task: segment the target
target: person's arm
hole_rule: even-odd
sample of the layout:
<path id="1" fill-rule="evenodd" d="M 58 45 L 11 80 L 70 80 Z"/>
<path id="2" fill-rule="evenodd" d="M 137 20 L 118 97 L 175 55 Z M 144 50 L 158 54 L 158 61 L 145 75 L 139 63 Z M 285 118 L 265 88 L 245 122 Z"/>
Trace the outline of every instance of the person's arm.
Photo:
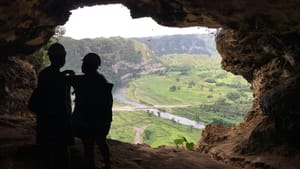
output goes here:
<path id="1" fill-rule="evenodd" d="M 65 76 L 67 84 L 73 87 L 77 87 L 80 80 L 83 76 L 84 75 L 67 75 L 69 76 Z"/>
<path id="2" fill-rule="evenodd" d="M 75 72 L 72 70 L 65 70 L 61 72 L 66 76 L 70 76 L 75 75 Z"/>
<path id="3" fill-rule="evenodd" d="M 74 85 L 74 81 L 75 77 L 76 76 L 74 71 L 72 70 L 65 70 L 61 72 L 64 74 L 66 81 L 66 82 L 69 87 Z"/>

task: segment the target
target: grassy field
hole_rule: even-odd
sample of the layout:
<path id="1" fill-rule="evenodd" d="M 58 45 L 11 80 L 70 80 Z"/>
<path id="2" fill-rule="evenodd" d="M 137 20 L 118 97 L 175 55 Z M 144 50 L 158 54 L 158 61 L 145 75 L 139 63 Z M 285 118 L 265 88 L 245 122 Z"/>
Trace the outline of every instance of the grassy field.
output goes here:
<path id="1" fill-rule="evenodd" d="M 168 71 L 164 73 L 144 76 L 136 79 L 130 82 L 126 91 L 126 97 L 131 100 L 155 107 L 163 111 L 168 112 L 197 121 L 201 121 L 207 124 L 211 123 L 225 125 L 234 125 L 242 121 L 245 114 L 250 108 L 252 103 L 252 92 L 249 85 L 242 77 L 236 76 L 221 69 L 219 57 L 200 56 L 194 55 L 168 55 L 160 58 L 163 63 L 168 66 Z M 115 139 L 131 143 L 135 143 L 137 129 L 142 130 L 141 135 L 143 142 L 154 147 L 161 145 L 171 145 L 175 146 L 174 140 L 185 136 L 189 142 L 197 143 L 201 136 L 201 130 L 179 124 L 171 120 L 165 120 L 143 111 L 115 111 L 111 130 L 109 137 Z M 117 101 L 113 104 L 117 107 L 124 106 L 124 104 Z"/>
<path id="2" fill-rule="evenodd" d="M 143 135 L 142 133 L 143 142 L 152 146 L 153 147 L 157 147 L 163 145 L 175 146 L 174 140 L 179 138 L 183 136 L 186 137 L 189 142 L 197 143 L 201 136 L 201 129 L 196 129 L 192 127 L 179 124 L 170 120 L 165 120 L 144 111 L 130 111 L 125 112 L 115 111 L 113 114 L 113 120 L 110 132 L 108 137 L 113 139 L 120 140 L 126 142 L 133 143 L 135 142 L 136 128 L 144 128 Z"/>
<path id="3" fill-rule="evenodd" d="M 164 56 L 160 59 L 168 66 L 169 71 L 163 74 L 148 75 L 135 80 L 130 83 L 127 91 L 126 96 L 132 100 L 146 104 L 161 107 L 164 105 L 169 105 L 168 109 L 164 108 L 164 110 L 195 120 L 201 120 L 207 124 L 221 120 L 226 124 L 234 124 L 238 123 L 242 120 L 244 115 L 251 106 L 252 102 L 252 91 L 250 90 L 250 86 L 242 77 L 234 75 L 221 69 L 219 63 L 220 61 L 218 57 L 186 55 L 175 56 Z M 177 108 L 177 107 L 187 106 L 184 108 Z"/>

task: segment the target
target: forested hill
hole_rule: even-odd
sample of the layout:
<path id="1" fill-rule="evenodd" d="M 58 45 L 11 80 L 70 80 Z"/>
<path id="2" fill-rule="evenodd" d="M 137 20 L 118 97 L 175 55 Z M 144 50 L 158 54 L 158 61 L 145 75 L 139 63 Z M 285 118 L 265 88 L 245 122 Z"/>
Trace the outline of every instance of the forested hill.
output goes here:
<path id="1" fill-rule="evenodd" d="M 77 73 L 81 73 L 81 60 L 84 55 L 90 52 L 96 53 L 100 55 L 102 60 L 101 70 L 106 76 L 106 77 L 116 85 L 120 85 L 130 79 L 145 74 L 165 72 L 166 68 L 157 57 L 166 54 L 190 54 L 211 55 L 216 53 L 214 37 L 210 35 L 174 35 L 170 36 L 153 37 L 137 38 L 120 38 L 122 37 L 105 38 L 85 39 L 77 40 L 67 37 L 63 37 L 59 39 L 59 42 L 63 44 L 67 50 L 66 69 L 73 69 Z"/>
<path id="2" fill-rule="evenodd" d="M 156 56 L 159 56 L 167 54 L 193 54 L 208 55 L 212 55 L 217 53 L 215 43 L 215 39 L 214 35 L 206 34 L 192 34 L 188 35 L 179 35 L 163 36 L 151 37 L 139 38 L 135 38 L 135 39 L 144 43 L 154 52 Z"/>
<path id="3" fill-rule="evenodd" d="M 145 74 L 155 73 L 165 71 L 166 67 L 156 58 L 151 50 L 143 43 L 137 41 L 133 39 L 126 39 L 118 37 L 110 38 L 105 38 L 87 39 L 77 40 L 67 37 L 63 37 L 58 41 L 65 46 L 67 53 L 66 64 L 64 68 L 69 69 L 73 69 L 77 73 L 81 73 L 81 61 L 83 56 L 90 52 L 93 52 L 99 54 L 102 60 L 100 72 L 104 73 L 108 79 L 118 86 L 125 82 L 129 79 Z"/>

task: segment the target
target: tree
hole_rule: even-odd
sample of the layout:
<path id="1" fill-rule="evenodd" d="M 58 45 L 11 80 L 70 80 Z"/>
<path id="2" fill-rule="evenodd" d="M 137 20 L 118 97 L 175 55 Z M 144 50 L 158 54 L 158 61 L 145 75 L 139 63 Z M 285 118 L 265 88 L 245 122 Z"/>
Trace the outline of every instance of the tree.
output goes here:
<path id="1" fill-rule="evenodd" d="M 151 131 L 146 129 L 144 132 L 144 138 L 142 139 L 149 140 L 151 139 L 152 132 Z"/>
<path id="2" fill-rule="evenodd" d="M 226 105 L 226 99 L 224 98 L 219 98 L 215 103 L 216 106 L 222 105 Z"/>
<path id="3" fill-rule="evenodd" d="M 176 87 L 177 86 L 173 85 L 168 89 L 172 92 L 175 92 L 176 91 Z"/>
<path id="4" fill-rule="evenodd" d="M 212 124 L 226 126 L 232 126 L 235 125 L 231 123 L 223 120 L 222 119 L 218 119 L 214 118 L 211 123 Z"/>
<path id="5" fill-rule="evenodd" d="M 188 84 L 188 88 L 191 88 L 196 85 L 194 81 L 190 81 Z"/>
<path id="6" fill-rule="evenodd" d="M 158 110 L 157 114 L 159 118 L 161 115 L 161 114 Z"/>
<path id="7" fill-rule="evenodd" d="M 215 83 L 217 82 L 213 79 L 206 79 L 205 81 L 208 83 Z"/>
<path id="8" fill-rule="evenodd" d="M 50 62 L 47 53 L 48 49 L 53 43 L 58 42 L 58 38 L 63 36 L 65 32 L 65 28 L 61 26 L 57 26 L 55 30 L 55 33 L 43 47 L 39 50 L 34 53 L 28 58 L 26 60 L 32 64 L 36 72 L 38 72 L 45 67 L 50 64 Z"/>
<path id="9" fill-rule="evenodd" d="M 194 118 L 196 122 L 200 122 L 200 113 L 198 112 L 195 113 L 195 118 Z"/>
<path id="10" fill-rule="evenodd" d="M 66 31 L 65 27 L 61 26 L 57 26 L 55 29 L 55 33 L 52 38 L 56 40 L 57 42 L 59 38 L 63 37 L 63 35 L 64 35 Z"/>
<path id="11" fill-rule="evenodd" d="M 240 98 L 240 94 L 236 92 L 230 92 L 226 94 L 226 97 L 231 100 L 234 101 Z"/>

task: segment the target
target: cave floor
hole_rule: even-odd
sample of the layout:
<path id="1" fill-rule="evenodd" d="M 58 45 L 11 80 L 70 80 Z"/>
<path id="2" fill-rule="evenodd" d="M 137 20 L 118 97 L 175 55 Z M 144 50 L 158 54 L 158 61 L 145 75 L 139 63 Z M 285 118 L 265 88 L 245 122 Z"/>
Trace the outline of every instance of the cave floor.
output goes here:
<path id="1" fill-rule="evenodd" d="M 163 147 L 155 149 L 151 148 L 146 145 L 135 145 L 121 142 L 113 140 L 109 140 L 109 144 L 111 151 L 112 169 L 234 169 L 234 167 L 228 165 L 218 161 L 214 160 L 207 155 L 201 154 L 197 152 L 193 152 L 178 148 Z M 18 147 L 6 147 L 6 150 L 2 146 L 0 156 L 0 169 L 38 169 L 41 164 L 39 162 L 38 150 L 36 146 L 31 144 L 32 145 L 25 145 Z M 71 169 L 83 169 L 83 160 L 81 146 L 79 143 L 71 148 Z M 101 166 L 101 162 L 97 160 L 97 166 Z M 97 152 L 98 159 L 100 159 L 99 154 Z"/>
<path id="2" fill-rule="evenodd" d="M 189 151 L 182 148 L 168 147 L 163 146 L 158 148 L 152 148 L 144 144 L 131 144 L 113 140 L 108 141 L 111 153 L 112 169 L 188 169 L 234 169 L 234 167 L 213 159 L 208 155 L 193 151 Z M 27 119 L 5 116 L 0 116 L 0 169 L 40 169 L 38 148 L 34 143 L 34 122 Z M 83 158 L 82 153 L 83 155 L 82 146 L 80 140 L 76 140 L 75 144 L 71 148 L 71 169 L 82 169 Z M 101 163 L 99 154 L 96 150 L 96 155 L 98 158 L 97 164 L 100 168 Z"/>
<path id="3" fill-rule="evenodd" d="M 240 155 L 227 157 L 218 155 L 218 158 L 212 154 L 214 158 L 207 154 L 203 154 L 196 151 L 189 151 L 182 148 L 170 147 L 162 146 L 158 148 L 152 148 L 145 144 L 131 144 L 113 140 L 108 141 L 111 153 L 112 169 L 235 169 L 239 168 L 252 169 L 297 169 L 300 164 L 300 158 L 299 153 L 287 155 L 285 153 L 285 149 L 281 149 L 271 154 L 268 154 L 241 156 Z M 35 124 L 33 118 L 29 118 L 4 116 L 0 116 L 0 169 L 41 169 L 40 164 L 40 157 L 38 151 L 38 146 L 34 144 L 35 140 Z M 83 169 L 83 154 L 81 141 L 77 139 L 75 145 L 71 146 L 71 169 Z M 101 166 L 101 162 L 99 152 L 97 152 L 97 166 Z M 226 152 L 225 148 L 222 152 Z"/>

